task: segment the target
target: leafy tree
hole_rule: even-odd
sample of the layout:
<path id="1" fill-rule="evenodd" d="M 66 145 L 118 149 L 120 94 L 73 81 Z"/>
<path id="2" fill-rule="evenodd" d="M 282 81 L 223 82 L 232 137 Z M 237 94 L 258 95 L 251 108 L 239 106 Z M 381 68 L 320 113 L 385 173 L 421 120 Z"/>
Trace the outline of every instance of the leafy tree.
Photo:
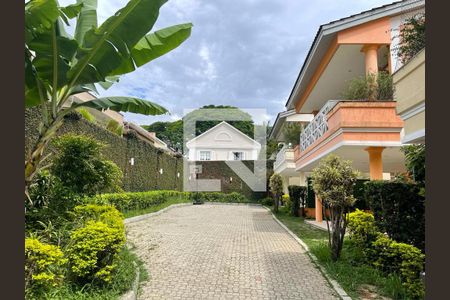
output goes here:
<path id="1" fill-rule="evenodd" d="M 283 193 L 283 185 L 282 178 L 280 174 L 275 173 L 270 177 L 269 186 L 271 191 L 274 198 L 274 212 L 277 213 L 280 199 Z"/>
<path id="2" fill-rule="evenodd" d="M 406 167 L 414 180 L 415 181 L 424 184 L 425 182 L 425 144 L 417 144 L 415 145 L 411 145 L 403 146 L 401 149 L 405 155 Z"/>
<path id="3" fill-rule="evenodd" d="M 291 145 L 296 146 L 294 145 L 299 145 L 300 141 L 300 135 L 302 131 L 302 128 L 300 123 L 292 122 L 287 122 L 284 127 L 283 129 L 283 133 L 285 138 L 285 142 L 287 143 L 291 143 Z"/>
<path id="4" fill-rule="evenodd" d="M 180 24 L 149 33 L 158 17 L 160 8 L 167 0 L 131 0 L 121 9 L 99 26 L 97 26 L 97 0 L 78 0 L 76 4 L 61 7 L 56 0 L 30 0 L 25 5 L 25 101 L 26 107 L 40 106 L 42 111 L 42 120 L 39 128 L 40 136 L 25 161 L 25 178 L 26 188 L 40 167 L 43 153 L 63 121 L 64 116 L 77 108 L 88 107 L 100 110 L 109 109 L 116 111 L 125 111 L 149 115 L 158 115 L 168 112 L 165 108 L 148 101 L 131 97 L 104 97 L 81 103 L 68 104 L 69 96 L 85 91 L 96 91 L 96 83 L 107 89 L 118 80 L 118 76 L 128 73 L 177 47 L 190 36 L 192 24 Z M 68 19 L 77 18 L 74 36 L 69 36 L 64 27 L 69 26 Z"/>
<path id="5" fill-rule="evenodd" d="M 311 176 L 313 185 L 314 192 L 319 196 L 323 205 L 323 209 L 329 209 L 330 213 L 331 227 L 330 231 L 329 221 L 327 215 L 325 214 L 327 224 L 329 239 L 329 244 L 331 251 L 331 259 L 336 262 L 340 255 L 342 249 L 343 241 L 348 221 L 347 216 L 350 207 L 354 204 L 355 200 L 353 194 L 353 190 L 359 173 L 352 169 L 350 161 L 345 161 L 334 155 L 329 155 L 320 162 L 319 166 L 314 169 Z"/>
<path id="6" fill-rule="evenodd" d="M 175 149 L 181 149 L 183 142 L 183 131 L 184 122 L 195 119 L 206 113 L 209 117 L 216 119 L 213 121 L 200 121 L 196 122 L 195 131 L 195 137 L 201 134 L 220 123 L 220 122 L 224 120 L 224 114 L 216 111 L 205 111 L 205 109 L 223 109 L 237 118 L 244 120 L 242 121 L 227 121 L 228 123 L 252 138 L 254 137 L 254 124 L 249 114 L 241 110 L 236 107 L 224 105 L 206 105 L 185 115 L 182 120 L 178 120 L 173 122 L 156 122 L 150 125 L 144 126 L 142 127 L 151 132 L 156 132 L 157 136 L 171 147 Z M 189 137 L 190 139 L 194 137 Z"/>
<path id="7" fill-rule="evenodd" d="M 105 146 L 92 138 L 81 135 L 67 134 L 55 139 L 53 143 L 56 149 L 54 160 L 50 170 L 63 184 L 67 188 L 71 191 L 79 195 L 92 195 L 98 193 L 115 191 L 120 190 L 121 181 L 123 174 L 117 165 L 111 161 L 104 159 L 100 150 Z"/>

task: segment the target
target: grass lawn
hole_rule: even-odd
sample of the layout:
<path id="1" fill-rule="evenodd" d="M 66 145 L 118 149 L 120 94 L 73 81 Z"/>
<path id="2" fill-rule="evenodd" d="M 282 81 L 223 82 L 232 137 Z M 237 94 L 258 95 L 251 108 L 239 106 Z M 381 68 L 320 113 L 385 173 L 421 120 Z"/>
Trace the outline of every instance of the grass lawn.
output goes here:
<path id="1" fill-rule="evenodd" d="M 125 218 L 128 218 L 136 216 L 150 213 L 155 212 L 174 204 L 185 203 L 192 203 L 192 200 L 189 199 L 185 197 L 176 197 L 170 198 L 166 201 L 163 203 L 143 209 L 139 209 L 135 210 L 127 211 L 123 213 Z"/>
<path id="2" fill-rule="evenodd" d="M 394 299 L 408 299 L 405 295 L 405 291 L 401 284 L 399 277 L 394 275 L 387 276 L 374 268 L 367 265 L 361 264 L 360 255 L 351 245 L 350 240 L 345 240 L 342 252 L 341 257 L 337 262 L 332 262 L 330 258 L 330 253 L 328 245 L 328 233 L 305 223 L 303 218 L 290 216 L 282 207 L 276 215 L 278 219 L 308 245 L 310 252 L 316 256 L 319 262 L 325 269 L 330 276 L 337 281 L 348 294 L 354 299 L 377 299 L 376 295 L 387 297 Z"/>

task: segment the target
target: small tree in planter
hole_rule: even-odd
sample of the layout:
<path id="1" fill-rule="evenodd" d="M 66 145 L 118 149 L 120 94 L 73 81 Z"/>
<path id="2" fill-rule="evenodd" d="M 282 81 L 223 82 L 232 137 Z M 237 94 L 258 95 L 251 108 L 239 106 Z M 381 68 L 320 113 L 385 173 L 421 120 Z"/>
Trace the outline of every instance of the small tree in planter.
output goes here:
<path id="1" fill-rule="evenodd" d="M 280 175 L 276 173 L 275 173 L 270 177 L 269 186 L 271 191 L 274 199 L 274 213 L 278 212 L 279 201 L 283 193 L 283 186 L 282 179 Z"/>
<path id="2" fill-rule="evenodd" d="M 329 209 L 330 213 L 329 218 L 325 213 L 329 237 L 329 244 L 331 251 L 331 257 L 334 262 L 339 258 L 348 221 L 347 216 L 350 207 L 354 204 L 355 200 L 353 194 L 353 190 L 358 176 L 358 172 L 352 169 L 350 161 L 345 161 L 334 155 L 329 155 L 313 170 L 312 177 L 313 188 L 315 192 L 320 198 L 323 205 L 323 209 Z M 330 228 L 329 221 L 331 221 L 331 231 Z"/>

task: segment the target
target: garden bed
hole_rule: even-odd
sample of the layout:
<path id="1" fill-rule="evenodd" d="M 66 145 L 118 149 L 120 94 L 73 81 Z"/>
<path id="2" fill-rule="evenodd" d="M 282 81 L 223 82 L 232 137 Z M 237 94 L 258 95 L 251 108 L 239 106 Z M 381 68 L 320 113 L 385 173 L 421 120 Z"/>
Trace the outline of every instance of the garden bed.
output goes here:
<path id="1" fill-rule="evenodd" d="M 359 262 L 361 254 L 357 252 L 348 239 L 345 240 L 341 258 L 336 262 L 331 261 L 328 243 L 328 233 L 322 230 L 313 227 L 306 223 L 303 218 L 290 216 L 288 212 L 282 207 L 276 215 L 278 219 L 307 244 L 311 253 L 317 257 L 318 262 L 326 271 L 331 278 L 337 281 L 348 294 L 355 299 L 376 299 L 384 296 L 394 299 L 407 299 L 406 292 L 398 276 L 394 275 L 387 276 L 378 270 L 370 266 L 361 264 Z"/>

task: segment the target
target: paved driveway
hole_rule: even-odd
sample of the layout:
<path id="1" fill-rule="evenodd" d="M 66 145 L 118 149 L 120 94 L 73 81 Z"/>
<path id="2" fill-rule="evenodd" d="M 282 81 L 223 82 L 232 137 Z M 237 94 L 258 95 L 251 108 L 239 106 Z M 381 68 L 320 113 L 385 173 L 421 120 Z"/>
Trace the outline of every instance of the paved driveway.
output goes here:
<path id="1" fill-rule="evenodd" d="M 157 216 L 127 224 L 128 239 L 136 246 L 136 253 L 143 259 L 150 274 L 150 279 L 142 287 L 141 299 L 337 299 L 336 293 L 331 288 L 320 272 L 313 264 L 300 245 L 278 224 L 274 221 L 270 213 L 262 207 L 256 206 L 206 204 L 197 206 L 184 206 L 173 208 Z"/>

